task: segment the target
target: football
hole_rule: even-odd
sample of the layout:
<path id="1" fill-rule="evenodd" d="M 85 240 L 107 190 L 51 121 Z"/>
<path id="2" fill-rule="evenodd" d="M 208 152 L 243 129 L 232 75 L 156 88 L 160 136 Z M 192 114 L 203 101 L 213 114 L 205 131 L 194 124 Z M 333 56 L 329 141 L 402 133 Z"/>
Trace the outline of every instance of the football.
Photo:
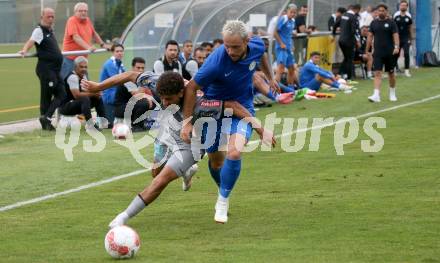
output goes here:
<path id="1" fill-rule="evenodd" d="M 140 247 L 140 240 L 138 234 L 131 228 L 127 226 L 123 225 L 124 226 L 119 226 L 112 229 L 106 234 L 105 239 L 105 248 L 107 252 L 110 256 L 114 258 L 119 259 L 131 258 L 135 256 Z"/>
<path id="2" fill-rule="evenodd" d="M 126 124 L 122 123 L 118 123 L 117 125 L 116 123 L 112 129 L 112 134 L 115 139 L 122 139 L 122 140 L 126 139 L 130 132 L 131 131 L 129 126 Z"/>

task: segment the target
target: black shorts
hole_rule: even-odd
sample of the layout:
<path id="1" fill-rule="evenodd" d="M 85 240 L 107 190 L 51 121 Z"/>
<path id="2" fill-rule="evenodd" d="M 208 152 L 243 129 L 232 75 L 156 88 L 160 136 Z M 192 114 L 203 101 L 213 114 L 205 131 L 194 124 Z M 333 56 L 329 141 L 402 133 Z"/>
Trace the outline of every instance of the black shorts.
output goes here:
<path id="1" fill-rule="evenodd" d="M 365 53 L 358 51 L 355 52 L 354 61 L 360 61 L 364 62 L 364 58 L 362 57 L 366 54 Z"/>
<path id="2" fill-rule="evenodd" d="M 395 68 L 396 64 L 396 61 L 393 55 L 388 55 L 384 56 L 378 55 L 374 55 L 373 58 L 373 70 L 376 71 L 383 71 L 383 67 L 385 66 L 385 72 L 394 73 Z"/>

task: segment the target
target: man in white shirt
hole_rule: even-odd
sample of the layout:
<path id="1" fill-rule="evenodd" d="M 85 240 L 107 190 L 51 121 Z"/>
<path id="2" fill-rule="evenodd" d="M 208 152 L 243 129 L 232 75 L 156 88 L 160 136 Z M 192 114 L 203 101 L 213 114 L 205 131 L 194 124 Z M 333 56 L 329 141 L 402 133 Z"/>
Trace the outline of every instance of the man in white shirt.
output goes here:
<path id="1" fill-rule="evenodd" d="M 199 69 L 203 64 L 206 58 L 206 53 L 203 48 L 199 47 L 195 49 L 193 59 L 187 62 L 185 66 L 185 69 L 188 73 L 190 77 L 189 79 L 190 79 L 195 76 Z"/>

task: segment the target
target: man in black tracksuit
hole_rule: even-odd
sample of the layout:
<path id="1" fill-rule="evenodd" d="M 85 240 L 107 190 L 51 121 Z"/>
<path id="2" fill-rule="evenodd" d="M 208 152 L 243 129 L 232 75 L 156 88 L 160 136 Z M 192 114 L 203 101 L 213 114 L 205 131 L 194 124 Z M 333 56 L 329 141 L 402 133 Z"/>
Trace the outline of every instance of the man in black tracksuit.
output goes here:
<path id="1" fill-rule="evenodd" d="M 394 20 L 397 25 L 399 36 L 400 41 L 399 54 L 396 55 L 396 64 L 397 66 L 397 61 L 400 55 L 400 51 L 403 49 L 404 53 L 405 71 L 405 76 L 411 77 L 409 70 L 410 64 L 410 58 L 409 51 L 411 43 L 411 29 L 412 21 L 411 14 L 407 13 L 408 7 L 408 3 L 406 0 L 402 0 L 400 3 L 400 12 L 396 13 L 394 17 Z"/>
<path id="2" fill-rule="evenodd" d="M 340 20 L 343 14 L 347 11 L 346 8 L 342 7 L 339 7 L 335 13 L 336 14 L 332 14 L 328 21 L 328 30 L 333 32 L 334 26 L 338 20 Z M 339 30 L 337 27 L 336 32 L 339 32 L 340 29 Z"/>
<path id="3" fill-rule="evenodd" d="M 340 28 L 340 32 L 339 45 L 342 51 L 344 58 L 340 68 L 340 74 L 346 79 L 352 79 L 353 65 L 354 53 L 357 45 L 359 47 L 359 25 L 358 14 L 360 10 L 360 4 L 356 4 L 349 7 L 349 10 L 345 14 L 341 16 L 341 19 L 337 21 L 333 27 L 333 35 L 337 34 L 335 29 Z"/>
<path id="4" fill-rule="evenodd" d="M 66 95 L 63 81 L 60 76 L 60 72 L 63 59 L 62 54 L 60 50 L 52 28 L 54 23 L 55 15 L 54 10 L 50 8 L 45 8 L 42 12 L 40 24 L 34 30 L 30 38 L 19 52 L 23 57 L 34 44 L 36 46 L 38 61 L 36 68 L 36 73 L 40 81 L 41 90 L 40 103 L 40 116 L 39 120 L 43 130 L 54 130 L 50 120 L 57 107 L 60 107 L 64 100 Z"/>
<path id="5" fill-rule="evenodd" d="M 389 81 L 389 97 L 390 101 L 397 101 L 395 89 L 396 88 L 395 67 L 395 63 L 396 61 L 394 56 L 399 53 L 399 39 L 397 25 L 392 19 L 388 17 L 388 7 L 384 4 L 379 4 L 377 8 L 378 18 L 373 21 L 370 25 L 370 32 L 368 36 L 366 50 L 368 52 L 374 40 L 373 55 L 373 70 L 375 71 L 374 88 L 374 92 L 372 96 L 368 97 L 369 101 L 374 102 L 380 102 L 380 91 L 382 79 L 382 72 L 384 68 L 387 73 L 388 71 Z"/>

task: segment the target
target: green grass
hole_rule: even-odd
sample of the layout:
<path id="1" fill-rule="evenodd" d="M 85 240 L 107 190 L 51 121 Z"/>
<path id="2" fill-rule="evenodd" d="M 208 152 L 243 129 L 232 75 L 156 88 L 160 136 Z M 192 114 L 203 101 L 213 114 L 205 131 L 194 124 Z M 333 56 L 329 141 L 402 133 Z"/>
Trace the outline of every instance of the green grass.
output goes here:
<path id="1" fill-rule="evenodd" d="M 8 122 L 26 119 L 35 118 L 39 116 L 39 108 L 25 110 L 13 112 L 1 112 L 2 110 L 6 110 L 24 107 L 35 106 L 39 106 L 40 98 L 40 87 L 39 80 L 35 73 L 37 58 L 27 58 L 25 59 L 1 59 L 0 68 L 0 77 L 2 80 L 2 84 L 0 88 L 2 95 L 0 98 L 0 123 Z M 98 80 L 101 67 L 105 60 L 109 58 L 111 53 L 103 53 L 90 56 L 89 57 L 90 62 L 89 69 L 90 76 L 92 80 Z M 0 45 L 0 53 L 15 53 L 21 49 L 22 45 Z M 30 52 L 34 52 L 33 48 Z"/>
<path id="2" fill-rule="evenodd" d="M 217 225 L 212 221 L 217 191 L 207 171 L 206 160 L 201 162 L 200 169 L 190 192 L 182 193 L 180 182 L 171 183 L 159 199 L 128 223 L 140 234 L 142 242 L 141 250 L 133 262 L 440 262 L 440 220 L 439 139 L 440 99 L 376 115 L 386 119 L 387 128 L 378 130 L 385 139 L 384 149 L 377 153 L 364 153 L 361 149 L 361 141 L 369 138 L 362 129 L 365 119 L 360 119 L 360 133 L 358 139 L 344 147 L 345 156 L 336 156 L 334 144 L 334 127 L 323 129 L 318 153 L 307 151 L 311 134 L 307 132 L 306 148 L 296 153 L 285 153 L 278 146 L 271 154 L 258 151 L 244 155 L 242 174 L 232 195 L 229 222 L 225 225 Z M 66 196 L 0 213 L 1 262 L 115 262 L 105 253 L 103 242 L 109 221 L 129 204 L 132 197 L 151 181 L 148 173 L 126 179 Z M 74 149 L 74 162 L 67 162 L 61 150 L 56 148 L 53 133 L 37 131 L 32 133 L 13 135 L 0 139 L 0 206 L 64 190 L 143 168 L 133 160 L 128 150 L 114 143 L 106 130 L 107 146 L 102 153 L 85 153 L 81 144 Z M 335 99 L 297 102 L 288 106 L 276 106 L 260 110 L 257 115 L 261 118 L 269 112 L 276 112 L 279 117 L 351 117 L 440 94 L 438 83 L 438 69 L 421 69 L 410 79 L 399 78 L 398 103 L 390 103 L 383 97 L 384 102 L 377 104 L 367 103 L 366 98 L 371 92 L 371 81 L 362 82 L 352 95 L 338 93 Z M 143 150 L 151 158 L 152 148 Z M 85 133 L 81 140 L 90 139 Z"/>

